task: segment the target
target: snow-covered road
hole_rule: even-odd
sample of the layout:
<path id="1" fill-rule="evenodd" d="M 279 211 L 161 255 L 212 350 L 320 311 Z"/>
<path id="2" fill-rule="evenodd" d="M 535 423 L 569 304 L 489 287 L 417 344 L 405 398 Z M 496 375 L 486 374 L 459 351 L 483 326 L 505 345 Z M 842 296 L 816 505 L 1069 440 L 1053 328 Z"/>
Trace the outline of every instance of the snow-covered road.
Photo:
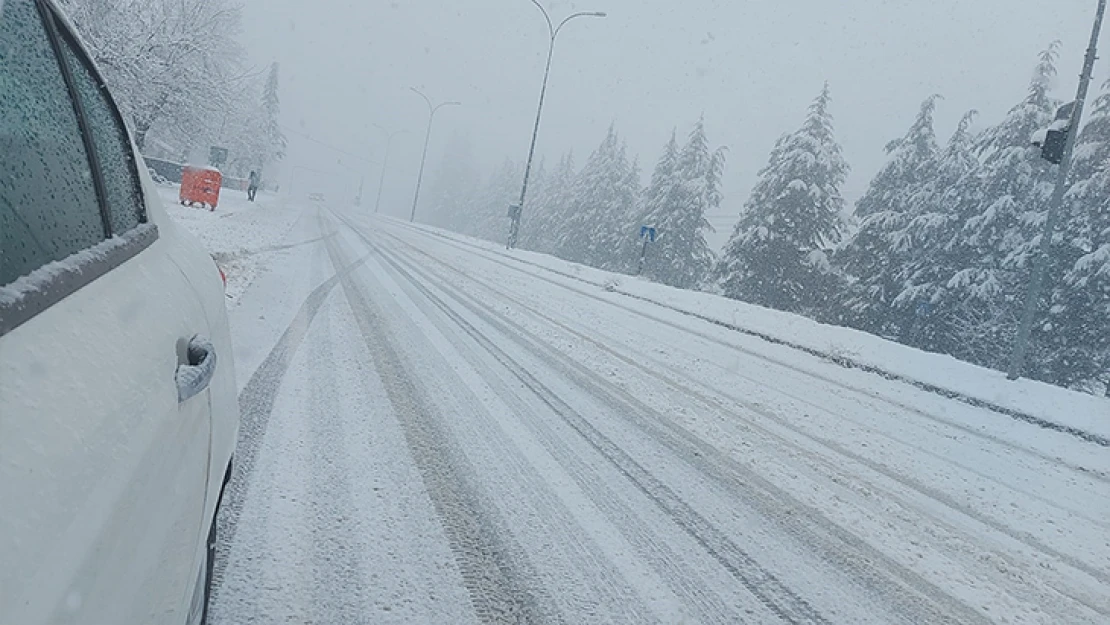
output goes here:
<path id="1" fill-rule="evenodd" d="M 258 241 L 258 263 L 231 302 L 243 420 L 236 470 L 219 523 L 222 539 L 213 610 L 214 623 L 877 623 L 1110 623 L 1110 458 L 1105 447 L 778 346 L 751 347 L 758 339 L 555 273 L 461 238 L 347 211 L 275 206 L 253 221 L 272 220 L 279 240 Z"/>

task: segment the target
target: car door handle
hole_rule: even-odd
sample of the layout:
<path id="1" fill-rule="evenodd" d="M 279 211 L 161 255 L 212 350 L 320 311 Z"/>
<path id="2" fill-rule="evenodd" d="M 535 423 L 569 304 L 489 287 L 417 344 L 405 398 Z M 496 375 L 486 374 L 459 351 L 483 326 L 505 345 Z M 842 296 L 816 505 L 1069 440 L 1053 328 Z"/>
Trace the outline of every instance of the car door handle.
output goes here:
<path id="1" fill-rule="evenodd" d="M 209 340 L 197 334 L 190 340 L 187 349 L 187 364 L 180 364 L 176 371 L 176 382 L 180 404 L 203 392 L 209 385 L 215 373 L 217 359 L 214 347 Z"/>

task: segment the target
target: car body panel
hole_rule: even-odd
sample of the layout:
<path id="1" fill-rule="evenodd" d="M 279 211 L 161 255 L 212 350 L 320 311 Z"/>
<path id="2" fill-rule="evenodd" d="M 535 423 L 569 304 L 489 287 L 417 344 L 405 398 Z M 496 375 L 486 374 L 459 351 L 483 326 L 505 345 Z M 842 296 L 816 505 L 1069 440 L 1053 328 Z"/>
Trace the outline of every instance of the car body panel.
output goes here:
<path id="1" fill-rule="evenodd" d="M 169 216 L 161 202 L 157 187 L 146 169 L 139 172 L 144 194 L 147 199 L 150 220 L 176 240 L 173 257 L 202 308 L 208 325 L 208 337 L 214 346 L 219 360 L 216 374 L 211 382 L 207 393 L 210 405 L 211 425 L 203 536 L 207 537 L 208 523 L 214 522 L 219 496 L 236 447 L 239 425 L 238 389 L 232 357 L 232 346 L 223 281 L 215 262 L 195 237 L 181 229 Z M 201 539 L 195 555 L 195 561 L 201 561 L 205 547 Z M 185 593 L 186 600 L 191 597 L 192 586 Z"/>
<path id="2" fill-rule="evenodd" d="M 200 244 L 171 221 L 133 143 L 128 142 L 138 163 L 148 222 L 157 227 L 157 239 L 125 261 L 0 336 L 0 601 L 0 623 L 183 623 L 192 596 L 226 469 L 233 454 L 238 427 L 237 394 L 223 287 L 217 268 Z M 215 375 L 205 391 L 179 404 L 175 376 L 189 339 L 198 334 L 209 337 L 219 358 Z"/>
<path id="3" fill-rule="evenodd" d="M 210 421 L 207 391 L 179 406 L 175 379 L 181 345 L 195 334 L 208 332 L 204 312 L 172 256 L 176 238 L 167 232 L 141 253 L 46 310 L 0 339 L 0 497 L 5 504 L 0 533 L 13 539 L 0 546 L 0 561 L 19 564 L 0 568 L 0 610 L 15 623 L 163 622 L 179 608 L 181 589 L 192 584 L 202 529 L 209 467 Z"/>

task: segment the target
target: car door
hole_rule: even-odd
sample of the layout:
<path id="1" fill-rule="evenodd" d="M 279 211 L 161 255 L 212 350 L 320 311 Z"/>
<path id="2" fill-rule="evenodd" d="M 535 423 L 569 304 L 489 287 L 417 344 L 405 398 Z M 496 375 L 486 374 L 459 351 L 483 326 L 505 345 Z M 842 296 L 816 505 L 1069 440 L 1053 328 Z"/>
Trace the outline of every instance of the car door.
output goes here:
<path id="1" fill-rule="evenodd" d="M 210 418 L 206 385 L 215 356 L 203 341 L 208 322 L 176 260 L 173 224 L 153 220 L 138 182 L 135 156 L 118 113 L 86 58 L 44 1 L 4 0 L 0 12 L 0 564 L 0 623 L 183 623 L 185 600 L 196 578 L 208 468 Z"/>

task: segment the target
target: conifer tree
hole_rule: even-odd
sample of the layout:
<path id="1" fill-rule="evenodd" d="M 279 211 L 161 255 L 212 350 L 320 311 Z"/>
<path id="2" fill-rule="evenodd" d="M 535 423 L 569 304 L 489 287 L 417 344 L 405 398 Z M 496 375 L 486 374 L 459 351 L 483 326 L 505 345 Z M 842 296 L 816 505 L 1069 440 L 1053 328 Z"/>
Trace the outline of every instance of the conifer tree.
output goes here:
<path id="1" fill-rule="evenodd" d="M 625 232 L 634 218 L 639 191 L 637 182 L 638 172 L 628 160 L 625 145 L 611 125 L 604 140 L 592 154 L 577 179 L 569 203 L 570 209 L 555 238 L 555 252 L 564 259 L 602 268 L 614 268 L 627 267 L 632 262 L 622 257 L 630 254 L 623 245 L 614 250 L 614 242 L 634 235 Z"/>
<path id="2" fill-rule="evenodd" d="M 259 166 L 263 168 L 284 158 L 287 141 L 279 123 L 280 109 L 279 86 L 279 66 L 276 62 L 271 65 L 263 91 L 261 111 L 262 116 L 260 134 L 262 142 Z"/>
<path id="3" fill-rule="evenodd" d="M 924 210 L 922 202 L 927 196 L 923 191 L 936 175 L 938 149 L 934 128 L 934 113 L 939 96 L 933 95 L 924 101 L 914 122 L 905 135 L 887 144 L 888 161 L 873 179 L 868 190 L 855 205 L 855 216 L 859 221 L 859 228 L 837 252 L 838 265 L 855 278 L 848 304 L 853 315 L 864 329 L 883 334 L 899 334 L 900 322 L 891 315 L 891 303 L 903 287 L 898 278 L 910 249 L 911 240 L 901 235 L 911 220 Z"/>
<path id="4" fill-rule="evenodd" d="M 527 209 L 522 218 L 520 241 L 520 246 L 527 249 L 544 253 L 553 253 L 555 249 L 555 240 L 563 223 L 570 217 L 570 200 L 576 176 L 573 154 L 567 153 L 560 160 L 554 169 L 548 173 L 545 167 L 535 186 L 535 191 Z"/>
<path id="5" fill-rule="evenodd" d="M 956 356 L 990 367 L 1004 369 L 1014 337 L 1032 266 L 1032 260 L 1053 186 L 1053 167 L 1041 158 L 1040 151 L 1029 144 L 1032 135 L 1052 122 L 1059 102 L 1050 97 L 1049 88 L 1056 74 L 1055 63 L 1058 53 L 1058 42 L 1041 53 L 1027 95 L 999 124 L 984 131 L 976 140 L 976 150 L 981 162 L 974 175 L 965 176 L 958 188 L 961 228 L 939 261 L 958 268 L 946 285 L 965 313 L 957 341 L 963 351 Z M 1037 315 L 1043 320 L 1046 306 Z"/>
<path id="6" fill-rule="evenodd" d="M 835 139 L 829 106 L 831 98 L 827 84 L 810 107 L 808 117 L 800 129 L 779 139 L 748 201 L 716 271 L 723 293 L 727 296 L 786 311 L 808 312 L 827 304 L 831 278 L 827 250 L 841 237 L 844 201 L 840 190 L 846 179 L 849 168 Z"/>
<path id="7" fill-rule="evenodd" d="M 720 183 L 724 162 L 724 149 L 710 151 L 703 120 L 699 120 L 695 125 L 685 146 L 680 152 L 673 132 L 656 167 L 646 194 L 643 225 L 655 226 L 659 237 L 655 244 L 650 245 L 644 268 L 644 275 L 662 283 L 682 288 L 694 288 L 704 282 L 713 266 L 715 257 L 704 236 L 713 229 L 705 216 L 708 211 L 719 208 L 721 200 Z"/>
<path id="8" fill-rule="evenodd" d="M 901 338 L 907 343 L 929 350 L 952 354 L 960 351 L 955 326 L 957 316 L 962 315 L 960 302 L 954 298 L 947 281 L 961 269 L 948 249 L 963 227 L 961 206 L 967 201 L 961 195 L 962 183 L 968 176 L 974 176 L 979 163 L 974 150 L 974 137 L 970 128 L 978 112 L 969 110 L 959 122 L 954 133 L 929 168 L 933 173 L 933 178 L 922 186 L 914 203 L 917 209 L 904 228 L 892 235 L 895 247 L 905 250 L 895 279 L 902 286 L 891 303 L 893 313 L 901 316 L 904 333 Z"/>

